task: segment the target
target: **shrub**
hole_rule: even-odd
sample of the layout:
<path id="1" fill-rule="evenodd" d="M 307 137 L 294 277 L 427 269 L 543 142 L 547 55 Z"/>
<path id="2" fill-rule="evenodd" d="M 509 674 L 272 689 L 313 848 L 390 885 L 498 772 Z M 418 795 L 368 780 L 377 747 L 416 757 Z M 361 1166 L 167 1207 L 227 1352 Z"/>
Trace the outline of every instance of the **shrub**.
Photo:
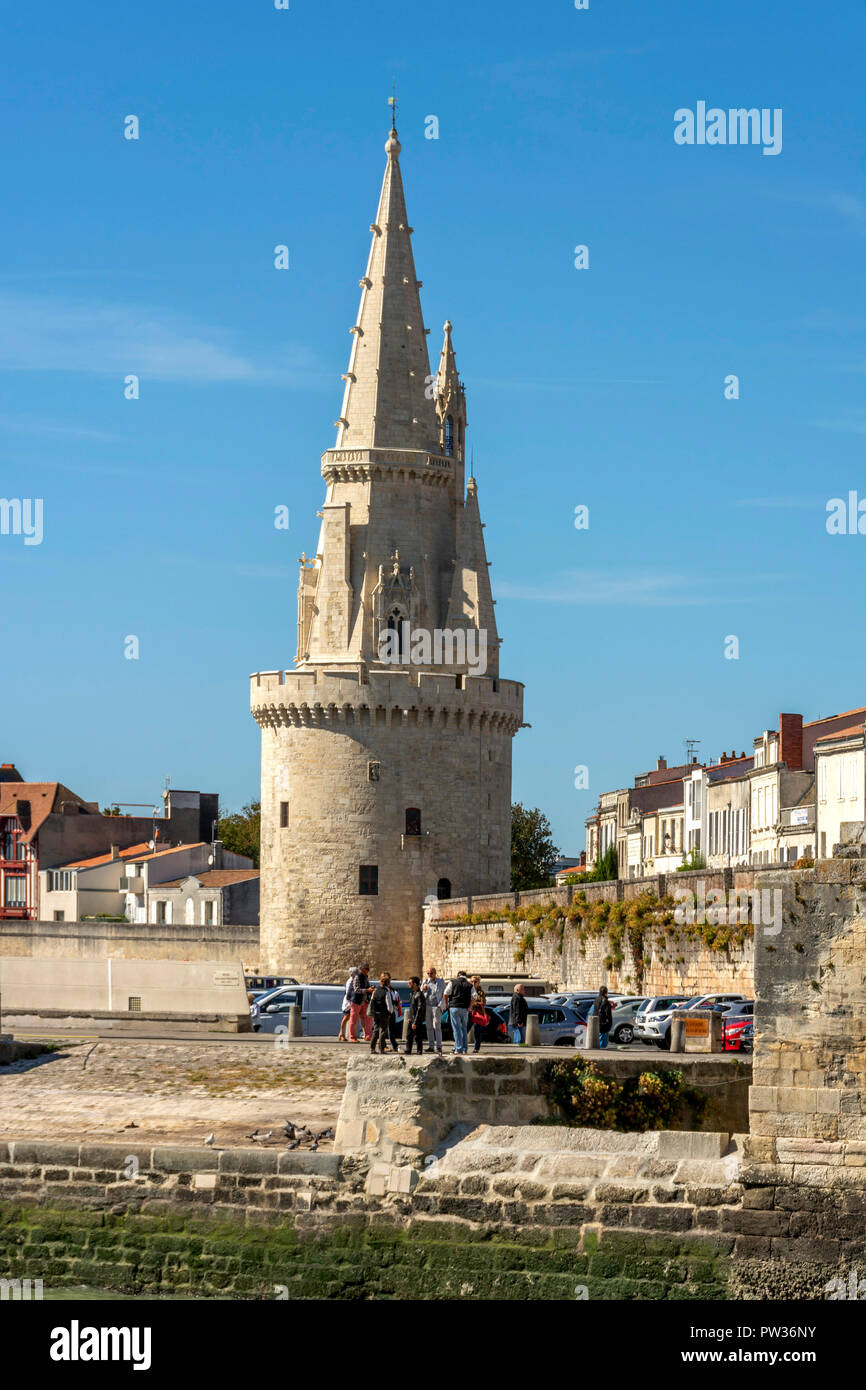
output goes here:
<path id="1" fill-rule="evenodd" d="M 705 1095 L 686 1084 L 683 1073 L 675 1069 L 659 1073 L 649 1071 L 621 1082 L 603 1073 L 597 1064 L 580 1057 L 552 1062 L 547 1065 L 541 1084 L 542 1091 L 559 1111 L 560 1121 L 571 1127 L 589 1127 L 622 1131 L 643 1131 L 664 1129 L 688 1107 L 700 1118 L 707 1104 Z"/>

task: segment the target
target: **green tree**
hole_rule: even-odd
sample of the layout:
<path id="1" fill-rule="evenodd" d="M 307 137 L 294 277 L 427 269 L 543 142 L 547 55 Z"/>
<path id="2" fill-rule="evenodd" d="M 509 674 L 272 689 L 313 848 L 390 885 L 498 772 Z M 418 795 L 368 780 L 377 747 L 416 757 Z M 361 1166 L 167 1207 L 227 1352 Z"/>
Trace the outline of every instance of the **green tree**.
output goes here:
<path id="1" fill-rule="evenodd" d="M 616 880 L 618 876 L 618 853 L 615 845 L 610 845 L 601 857 L 597 859 L 593 868 L 582 876 L 581 882 L 594 881 L 607 881 Z"/>
<path id="2" fill-rule="evenodd" d="M 705 858 L 697 848 L 693 847 L 683 858 L 681 864 L 677 867 L 676 872 L 685 872 L 703 869 L 707 867 Z"/>
<path id="3" fill-rule="evenodd" d="M 258 800 L 247 804 L 238 812 L 234 812 L 220 819 L 218 823 L 218 837 L 227 851 L 251 857 L 254 867 L 259 868 L 260 854 L 261 805 Z"/>
<path id="4" fill-rule="evenodd" d="M 549 820 L 538 808 L 528 809 L 518 802 L 512 806 L 511 863 L 511 889 L 516 890 L 526 890 L 549 886 L 552 881 L 554 864 L 560 852 L 553 842 Z"/>

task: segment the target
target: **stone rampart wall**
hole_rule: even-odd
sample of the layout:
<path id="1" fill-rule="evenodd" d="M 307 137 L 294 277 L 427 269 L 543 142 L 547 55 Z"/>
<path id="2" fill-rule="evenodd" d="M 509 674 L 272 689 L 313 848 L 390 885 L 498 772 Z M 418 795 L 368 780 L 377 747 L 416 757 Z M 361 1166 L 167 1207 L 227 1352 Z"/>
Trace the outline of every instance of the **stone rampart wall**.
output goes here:
<path id="1" fill-rule="evenodd" d="M 756 873 L 750 870 L 736 871 L 724 870 L 662 876 L 643 880 L 631 880 L 456 899 L 440 903 L 424 917 L 423 949 L 425 965 L 433 963 L 446 978 L 461 969 L 484 976 L 526 974 L 544 980 L 557 989 L 594 989 L 604 982 L 610 990 L 648 994 L 734 992 L 754 997 L 754 941 L 749 936 L 738 946 L 733 940 L 723 947 L 712 947 L 701 939 L 689 939 L 683 930 L 669 935 L 662 950 L 653 938 L 645 943 L 642 976 L 637 967 L 627 938 L 622 939 L 620 964 L 608 962 L 613 953 L 607 932 L 581 940 L 568 923 L 560 941 L 559 932 L 537 933 L 521 960 L 514 960 L 529 923 L 503 920 L 474 924 L 455 923 L 455 917 L 556 905 L 567 909 L 576 893 L 584 892 L 588 903 L 632 901 L 646 890 L 659 897 L 688 890 L 700 895 L 724 894 L 730 911 L 736 894 L 755 893 Z M 782 887 L 788 875 L 782 870 L 767 877 L 773 887 Z"/>

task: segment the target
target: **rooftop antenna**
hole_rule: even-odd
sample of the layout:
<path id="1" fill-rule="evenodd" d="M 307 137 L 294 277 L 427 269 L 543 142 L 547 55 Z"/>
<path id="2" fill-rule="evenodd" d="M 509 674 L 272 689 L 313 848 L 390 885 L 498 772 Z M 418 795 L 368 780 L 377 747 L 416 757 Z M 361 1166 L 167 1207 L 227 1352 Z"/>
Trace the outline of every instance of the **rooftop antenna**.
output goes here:
<path id="1" fill-rule="evenodd" d="M 691 763 L 702 740 L 693 738 L 688 738 L 684 740 L 685 751 L 685 760 L 687 764 Z"/>

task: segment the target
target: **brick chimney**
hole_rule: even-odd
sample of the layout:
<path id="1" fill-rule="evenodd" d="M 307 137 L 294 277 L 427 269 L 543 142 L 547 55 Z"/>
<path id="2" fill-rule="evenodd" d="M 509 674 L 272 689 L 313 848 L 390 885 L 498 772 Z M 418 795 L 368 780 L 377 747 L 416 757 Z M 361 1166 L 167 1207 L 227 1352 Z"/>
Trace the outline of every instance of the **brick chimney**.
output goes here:
<path id="1" fill-rule="evenodd" d="M 780 713 L 779 720 L 779 760 L 785 762 L 789 770 L 803 770 L 803 719 L 802 714 Z"/>
<path id="2" fill-rule="evenodd" d="M 666 758 L 660 756 L 657 761 L 657 770 L 667 770 L 667 765 Z"/>

